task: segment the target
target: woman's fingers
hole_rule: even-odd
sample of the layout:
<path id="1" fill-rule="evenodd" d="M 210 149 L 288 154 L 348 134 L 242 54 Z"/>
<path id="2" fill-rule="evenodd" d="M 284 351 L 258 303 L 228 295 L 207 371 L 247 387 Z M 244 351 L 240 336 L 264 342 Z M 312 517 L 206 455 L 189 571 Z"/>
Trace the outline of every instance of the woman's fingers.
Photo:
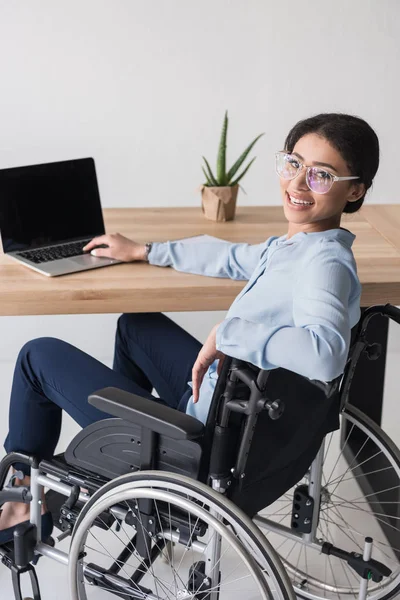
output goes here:
<path id="1" fill-rule="evenodd" d="M 87 252 L 98 246 L 102 244 L 109 244 L 109 237 L 106 233 L 106 235 L 99 236 L 92 239 L 87 245 L 83 247 L 83 251 Z"/>
<path id="2" fill-rule="evenodd" d="M 133 241 L 117 233 L 115 234 L 106 234 L 102 236 L 99 236 L 90 241 L 82 250 L 89 252 L 96 257 L 109 257 L 124 262 L 129 262 L 137 260 L 145 260 L 146 256 L 146 246 Z"/>
<path id="3" fill-rule="evenodd" d="M 198 402 L 199 396 L 199 392 L 202 382 L 207 371 L 209 367 L 212 363 L 214 359 L 210 359 L 205 362 L 200 360 L 198 358 L 192 370 L 193 399 L 194 404 Z M 219 358 L 217 368 L 217 374 L 220 375 L 225 357 L 222 353 L 218 353 L 222 355 Z"/>
<path id="4" fill-rule="evenodd" d="M 92 255 L 98 257 L 117 258 L 117 257 L 114 250 L 113 249 L 108 247 L 104 248 L 99 248 L 97 247 L 90 252 Z"/>
<path id="5" fill-rule="evenodd" d="M 197 403 L 199 399 L 199 392 L 202 381 L 204 377 L 205 371 L 205 370 L 200 367 L 196 367 L 198 368 L 193 369 L 192 375 L 193 395 L 193 403 Z"/>
<path id="6" fill-rule="evenodd" d="M 204 376 L 207 371 L 208 366 L 203 364 L 198 358 L 192 370 L 192 374 L 193 396 L 193 403 L 197 403 L 199 396 L 199 392 Z"/>
<path id="7" fill-rule="evenodd" d="M 193 400 L 194 403 L 198 403 L 200 386 L 208 369 L 215 359 L 220 359 L 217 368 L 218 375 L 222 367 L 223 359 L 226 357 L 220 352 L 216 350 L 216 330 L 217 326 L 215 326 L 210 333 L 205 343 L 199 353 L 192 370 Z"/>

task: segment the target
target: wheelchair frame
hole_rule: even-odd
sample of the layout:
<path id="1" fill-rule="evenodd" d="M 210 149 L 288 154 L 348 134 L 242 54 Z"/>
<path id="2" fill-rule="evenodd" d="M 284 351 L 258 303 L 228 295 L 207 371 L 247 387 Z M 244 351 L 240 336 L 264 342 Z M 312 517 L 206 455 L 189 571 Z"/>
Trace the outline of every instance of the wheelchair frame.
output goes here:
<path id="1" fill-rule="evenodd" d="M 85 505 L 91 500 L 92 495 L 83 491 L 89 481 L 83 476 L 65 471 L 47 461 L 38 462 L 35 458 L 19 453 L 11 453 L 4 458 L 0 467 L 0 501 L 14 500 L 30 503 L 31 509 L 30 525 L 24 530 L 13 548 L 9 546 L 0 547 L 0 560 L 12 570 L 16 600 L 22 600 L 19 578 L 22 572 L 30 572 L 35 600 L 39 600 L 40 594 L 33 566 L 41 555 L 68 566 L 70 555 L 59 550 L 46 540 L 42 540 L 41 527 L 42 489 L 46 488 L 65 496 L 71 507 L 78 501 Z M 221 422 L 227 422 L 228 412 L 240 412 L 245 415 L 246 423 L 235 463 L 228 477 L 210 475 L 210 487 L 221 494 L 225 493 L 232 477 L 239 478 L 243 475 L 255 425 L 259 413 L 266 410 L 272 419 L 280 418 L 284 407 L 276 401 L 271 401 L 263 394 L 270 371 L 260 371 L 257 377 L 246 367 L 236 366 L 233 361 L 233 375 L 227 383 L 227 393 L 221 415 Z M 331 382 L 333 386 L 340 386 L 341 409 L 345 409 L 357 362 L 363 351 L 373 358 L 380 354 L 376 344 L 369 344 L 365 335 L 369 320 L 376 314 L 386 316 L 400 323 L 400 310 L 389 304 L 368 307 L 358 325 L 356 340 L 352 347 L 343 375 Z M 310 482 L 308 494 L 313 503 L 313 509 L 309 531 L 297 533 L 293 529 L 258 516 L 254 518 L 254 524 L 325 552 L 324 545 L 316 539 L 316 530 L 319 517 L 322 463 L 324 454 L 324 440 L 310 467 Z M 360 600 L 367 598 L 368 579 L 388 576 L 388 568 L 372 559 L 372 541 L 367 539 L 363 556 L 359 556 L 360 576 Z M 26 488 L 23 496 L 20 488 L 2 490 L 9 468 L 18 461 L 31 466 L 31 481 L 30 490 Z M 140 403 L 135 407 L 144 427 L 149 430 L 149 437 L 143 448 L 143 457 L 147 458 L 147 468 L 151 467 L 152 432 L 166 432 L 165 426 L 160 420 L 152 431 L 154 417 L 142 414 Z M 180 415 L 180 419 L 173 423 L 176 439 L 190 439 L 196 429 L 191 422 L 186 420 L 187 415 Z M 236 400 L 228 394 L 234 390 L 234 384 L 238 379 L 250 387 L 251 392 L 248 401 Z M 92 402 L 101 410 L 107 410 L 103 402 L 104 398 L 99 391 Z M 125 520 L 127 511 L 116 506 L 111 511 L 119 519 Z M 339 558 L 349 561 L 350 555 L 337 548 Z M 91 479 L 91 491 L 102 488 L 101 483 Z M 58 537 L 59 541 L 69 535 L 72 530 L 67 530 Z M 126 412 L 123 403 L 119 416 L 125 417 Z M 15 489 L 19 489 L 17 498 Z M 172 535 L 170 541 L 176 541 Z"/>
<path id="2" fill-rule="evenodd" d="M 365 311 L 363 318 L 360 322 L 357 330 L 355 343 L 346 366 L 341 384 L 341 411 L 344 409 L 348 402 L 350 387 L 355 371 L 357 363 L 362 353 L 365 352 L 374 359 L 379 357 L 380 349 L 378 344 L 369 344 L 366 338 L 366 333 L 369 321 L 375 315 L 385 315 L 394 320 L 400 324 L 400 310 L 390 304 L 382 305 L 372 306 Z M 279 533 L 285 533 L 286 536 L 297 541 L 320 548 L 323 546 L 316 539 L 316 532 L 321 492 L 321 486 L 322 482 L 321 473 L 325 447 L 325 438 L 318 452 L 310 467 L 310 484 L 308 493 L 313 502 L 313 517 L 311 523 L 310 532 L 297 534 L 292 529 L 285 526 L 279 525 L 269 520 L 257 516 L 254 520 L 260 526 Z M 352 410 L 366 418 L 368 418 L 360 411 L 354 407 Z M 369 423 L 374 427 L 376 427 L 372 420 L 368 419 Z"/>

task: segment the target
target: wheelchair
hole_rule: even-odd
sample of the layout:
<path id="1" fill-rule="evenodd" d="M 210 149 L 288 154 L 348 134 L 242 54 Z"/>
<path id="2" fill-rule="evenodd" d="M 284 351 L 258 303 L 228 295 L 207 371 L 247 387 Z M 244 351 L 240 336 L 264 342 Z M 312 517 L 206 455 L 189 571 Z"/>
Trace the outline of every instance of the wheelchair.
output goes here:
<path id="1" fill-rule="evenodd" d="M 389 304 L 368 307 L 354 330 L 344 373 L 331 382 L 312 380 L 281 368 L 265 371 L 233 358 L 226 358 L 213 396 L 206 425 L 185 414 L 115 388 L 102 389 L 89 396 L 90 403 L 111 416 L 82 429 L 62 454 L 47 462 L 18 452 L 7 455 L 0 465 L 0 503 L 13 499 L 31 504 L 31 522 L 17 526 L 12 544 L 0 547 L 0 561 L 11 570 L 16 600 L 22 600 L 21 577 L 30 577 L 33 600 L 41 600 L 35 565 L 42 556 L 67 565 L 71 600 L 124 598 L 128 600 L 223 600 L 355 598 L 373 600 L 388 600 L 400 593 L 400 513 L 399 509 L 400 451 L 378 426 L 348 401 L 355 368 L 362 353 L 372 360 L 379 357 L 379 346 L 366 340 L 368 322 L 377 313 L 400 323 L 400 310 Z M 59 550 L 53 538 L 41 539 L 41 501 L 43 488 L 61 539 L 70 538 L 68 553 Z M 16 461 L 31 465 L 31 488 L 3 487 L 10 467 Z"/>

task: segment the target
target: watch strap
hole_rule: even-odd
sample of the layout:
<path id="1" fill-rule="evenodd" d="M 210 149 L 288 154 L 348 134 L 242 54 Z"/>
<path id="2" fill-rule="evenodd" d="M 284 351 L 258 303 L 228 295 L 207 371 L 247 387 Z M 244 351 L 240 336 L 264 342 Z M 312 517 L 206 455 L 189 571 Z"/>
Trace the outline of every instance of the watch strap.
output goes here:
<path id="1" fill-rule="evenodd" d="M 145 244 L 146 251 L 145 254 L 145 259 L 148 263 L 148 260 L 149 254 L 152 248 L 153 243 L 151 242 L 149 242 Z"/>

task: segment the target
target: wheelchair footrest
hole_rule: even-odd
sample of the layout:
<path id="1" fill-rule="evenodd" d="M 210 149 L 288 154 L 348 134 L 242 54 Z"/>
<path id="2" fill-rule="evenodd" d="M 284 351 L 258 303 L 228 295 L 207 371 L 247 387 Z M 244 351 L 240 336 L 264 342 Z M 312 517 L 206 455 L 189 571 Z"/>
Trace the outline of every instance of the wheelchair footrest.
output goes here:
<path id="1" fill-rule="evenodd" d="M 14 553 L 14 544 L 10 544 L 0 549 L 0 562 L 8 568 L 9 568 L 11 572 L 14 594 L 15 600 L 24 600 L 24 596 L 22 596 L 21 581 L 21 576 L 25 574 L 29 575 L 31 584 L 32 594 L 31 600 L 41 600 L 40 590 L 38 580 L 34 566 L 30 564 L 26 564 L 25 566 L 20 566 L 16 564 Z"/>
<path id="2" fill-rule="evenodd" d="M 39 586 L 37 575 L 35 569 L 32 565 L 28 565 L 22 569 L 17 568 L 12 570 L 12 578 L 15 600 L 24 600 L 24 597 L 22 596 L 21 583 L 21 575 L 25 573 L 29 573 L 31 584 L 33 597 L 32 600 L 41 600 L 41 596 Z"/>

